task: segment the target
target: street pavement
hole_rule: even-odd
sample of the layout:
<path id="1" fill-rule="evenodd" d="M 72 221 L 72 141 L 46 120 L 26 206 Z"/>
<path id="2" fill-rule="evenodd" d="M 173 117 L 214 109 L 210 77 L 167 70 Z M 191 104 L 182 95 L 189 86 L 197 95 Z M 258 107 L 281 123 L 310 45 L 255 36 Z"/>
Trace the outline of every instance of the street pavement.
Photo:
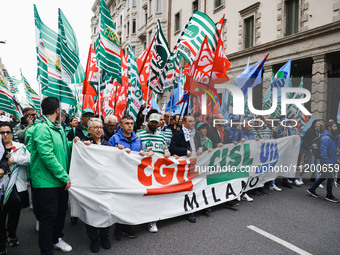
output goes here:
<path id="1" fill-rule="evenodd" d="M 326 192 L 325 188 L 316 190 L 320 198 L 314 198 L 307 194 L 306 190 L 311 184 L 310 180 L 305 180 L 305 185 L 291 189 L 285 188 L 280 192 L 267 190 L 269 195 L 253 196 L 254 202 L 242 201 L 240 206 L 235 210 L 226 209 L 221 205 L 214 207 L 209 217 L 197 212 L 197 222 L 194 224 L 187 221 L 184 216 L 158 222 L 159 233 L 149 233 L 146 224 L 135 226 L 138 237 L 134 239 L 124 238 L 120 241 L 113 240 L 111 233 L 112 248 L 108 250 L 101 250 L 98 254 L 141 254 L 145 255 L 176 254 L 240 254 L 245 255 L 264 254 L 299 254 L 288 248 L 293 245 L 301 249 L 300 254 L 315 254 L 340 255 L 340 203 L 332 203 L 324 199 Z M 35 219 L 32 211 L 28 208 L 22 211 L 17 234 L 21 244 L 16 247 L 8 247 L 8 254 L 19 255 L 39 254 L 38 241 L 38 233 L 35 229 Z M 65 235 L 64 240 L 73 246 L 73 250 L 69 255 L 78 255 L 91 254 L 84 224 L 80 222 L 72 226 L 68 214 L 64 230 Z M 280 239 L 279 241 L 274 241 L 269 238 L 250 229 L 249 226 L 254 226 Z M 340 199 L 340 187 L 333 189 L 334 196 Z M 56 250 L 55 254 L 64 254 Z M 277 181 L 279 187 L 281 182 Z"/>

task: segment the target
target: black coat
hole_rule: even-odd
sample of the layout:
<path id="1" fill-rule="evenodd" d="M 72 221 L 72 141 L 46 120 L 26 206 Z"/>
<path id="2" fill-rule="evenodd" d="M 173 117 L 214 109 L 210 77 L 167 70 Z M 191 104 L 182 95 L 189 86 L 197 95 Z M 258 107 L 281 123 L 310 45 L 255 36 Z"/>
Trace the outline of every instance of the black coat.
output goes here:
<path id="1" fill-rule="evenodd" d="M 228 132 L 226 131 L 225 130 L 226 134 L 224 136 L 223 141 L 221 138 L 219 134 L 217 129 L 214 127 L 208 127 L 207 132 L 207 136 L 212 142 L 213 148 L 216 148 L 218 143 L 221 143 L 226 144 L 230 143 L 229 139 L 229 135 L 227 135 Z"/>
<path id="2" fill-rule="evenodd" d="M 102 136 L 101 139 L 101 144 L 99 145 L 110 146 L 111 146 L 107 140 Z M 83 139 L 81 140 L 84 141 L 92 141 L 94 145 L 95 143 L 96 145 L 96 143 L 90 135 L 89 134 Z"/>
<path id="3" fill-rule="evenodd" d="M 75 132 L 74 134 L 74 129 L 72 128 L 69 132 L 67 136 L 68 140 L 71 141 L 76 137 L 78 137 L 81 139 L 79 140 L 84 140 L 86 136 L 83 132 L 82 129 L 82 124 L 80 124 L 75 128 Z"/>
<path id="4" fill-rule="evenodd" d="M 5 145 L 3 141 L 3 139 L 1 139 L 0 144 L 1 142 L 0 146 L 3 146 L 4 151 L 3 155 L 0 155 L 1 159 L 0 160 L 0 169 L 3 169 L 5 171 L 5 175 L 8 172 L 9 168 L 7 154 L 5 149 Z"/>
<path id="5" fill-rule="evenodd" d="M 191 151 L 190 141 L 186 142 L 185 139 L 183 130 L 181 129 L 182 130 L 178 130 L 173 134 L 170 145 L 169 150 L 172 155 L 175 154 L 179 156 L 183 156 L 187 155 L 187 150 Z M 195 141 L 196 152 L 201 146 L 200 138 L 198 132 L 196 132 L 195 134 L 194 143 Z"/>

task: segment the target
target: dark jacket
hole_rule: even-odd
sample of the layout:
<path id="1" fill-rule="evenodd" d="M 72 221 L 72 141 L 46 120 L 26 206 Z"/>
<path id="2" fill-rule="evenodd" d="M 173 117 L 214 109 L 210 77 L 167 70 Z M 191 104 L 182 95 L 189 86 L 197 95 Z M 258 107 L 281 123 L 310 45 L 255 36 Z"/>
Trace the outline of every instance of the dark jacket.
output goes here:
<path id="1" fill-rule="evenodd" d="M 132 135 L 130 142 L 124 135 L 122 131 L 122 129 L 120 129 L 110 138 L 109 143 L 111 146 L 122 145 L 125 147 L 123 148 L 129 148 L 133 151 L 137 151 L 138 153 L 141 149 L 141 146 L 142 144 L 140 140 L 133 130 Z"/>
<path id="2" fill-rule="evenodd" d="M 5 146 L 2 138 L 1 140 L 0 142 L 1 142 L 0 146 L 2 147 L 3 146 L 4 153 L 1 155 L 0 156 L 0 169 L 4 170 L 6 175 L 6 172 L 7 174 L 9 168 L 8 163 L 7 152 L 6 154 Z"/>
<path id="3" fill-rule="evenodd" d="M 114 136 L 115 130 L 112 135 L 109 135 L 106 129 L 105 130 L 105 126 L 103 130 L 104 130 L 104 139 L 108 141 L 109 141 L 112 136 L 113 134 Z"/>
<path id="4" fill-rule="evenodd" d="M 94 143 L 92 144 L 97 144 L 93 138 L 88 134 L 82 141 L 91 141 Z M 101 144 L 99 145 L 110 146 L 110 145 L 109 143 L 102 135 L 101 140 Z"/>
<path id="5" fill-rule="evenodd" d="M 211 127 L 209 126 L 207 130 L 207 136 L 212 142 L 213 148 L 216 148 L 218 143 L 221 143 L 226 144 L 230 143 L 228 134 L 227 136 L 226 134 L 228 133 L 226 131 L 224 137 L 222 140 L 219 134 L 217 129 L 215 127 Z"/>
<path id="6" fill-rule="evenodd" d="M 318 133 L 320 132 L 315 129 L 315 125 L 318 120 L 314 120 L 311 127 L 308 129 L 302 139 L 303 143 L 302 144 L 303 148 L 309 151 L 311 150 L 313 140 L 316 138 L 321 134 Z"/>
<path id="7" fill-rule="evenodd" d="M 176 155 L 180 156 L 184 156 L 187 155 L 187 150 L 191 151 L 190 141 L 186 142 L 185 139 L 183 130 L 181 129 L 182 130 L 177 130 L 173 135 L 171 141 L 169 150 L 172 155 L 176 154 Z M 201 146 L 200 138 L 198 132 L 196 132 L 195 135 L 195 139 L 194 139 L 196 150 L 197 151 Z"/>
<path id="8" fill-rule="evenodd" d="M 67 135 L 68 140 L 71 141 L 76 137 L 78 137 L 81 139 L 79 140 L 84 140 L 85 138 L 88 133 L 87 129 L 86 132 L 84 132 L 82 131 L 86 129 L 84 129 L 82 124 L 80 124 L 75 128 L 75 132 L 74 134 L 74 129 L 71 129 Z"/>

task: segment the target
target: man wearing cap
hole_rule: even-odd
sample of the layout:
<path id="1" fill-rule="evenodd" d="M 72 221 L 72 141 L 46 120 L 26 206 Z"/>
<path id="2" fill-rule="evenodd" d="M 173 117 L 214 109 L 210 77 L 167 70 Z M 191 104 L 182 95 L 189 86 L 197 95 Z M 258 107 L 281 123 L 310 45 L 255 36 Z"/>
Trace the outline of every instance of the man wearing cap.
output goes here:
<path id="1" fill-rule="evenodd" d="M 142 143 L 142 148 L 145 152 L 149 152 L 149 156 L 151 156 L 155 153 L 163 154 L 165 158 L 171 157 L 164 137 L 157 129 L 160 121 L 160 117 L 158 113 L 153 113 L 148 117 L 148 122 L 145 128 L 137 131 L 137 135 L 140 139 Z M 149 231 L 153 233 L 159 232 L 157 227 L 156 222 L 152 222 L 150 223 L 149 224 Z"/>
<path id="2" fill-rule="evenodd" d="M 94 117 L 94 112 L 92 109 L 88 108 L 83 110 L 81 119 L 81 123 L 75 128 L 75 133 L 73 129 L 70 130 L 67 136 L 68 140 L 71 141 L 76 137 L 78 137 L 82 140 L 84 140 L 86 136 L 87 136 L 89 132 L 87 129 L 88 129 L 88 125 L 87 125 L 89 120 Z"/>

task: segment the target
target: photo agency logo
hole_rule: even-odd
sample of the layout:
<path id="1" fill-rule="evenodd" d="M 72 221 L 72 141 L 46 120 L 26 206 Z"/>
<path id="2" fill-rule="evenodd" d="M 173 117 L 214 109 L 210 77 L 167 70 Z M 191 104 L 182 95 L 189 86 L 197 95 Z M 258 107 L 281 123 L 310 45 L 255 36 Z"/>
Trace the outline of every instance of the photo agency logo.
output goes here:
<path id="1" fill-rule="evenodd" d="M 223 125 L 227 124 L 231 126 L 236 124 L 245 126 L 245 121 L 252 127 L 261 127 L 267 124 L 258 118 L 255 125 L 255 116 L 273 116 L 276 118 L 266 118 L 267 122 L 273 126 L 277 123 L 285 127 L 295 127 L 299 124 L 295 117 L 296 114 L 291 114 L 291 111 L 299 112 L 300 116 L 312 116 L 310 112 L 305 106 L 311 99 L 311 93 L 308 89 L 301 87 L 292 87 L 293 79 L 289 79 L 287 87 L 287 79 L 283 78 L 278 78 L 271 82 L 264 96 L 254 93 L 255 86 L 249 84 L 249 79 L 242 81 L 242 79 L 229 80 L 225 79 L 218 79 L 208 83 L 193 78 L 190 83 L 190 93 L 195 99 L 192 108 L 192 113 L 198 112 L 204 116 L 214 116 L 217 112 L 229 117 L 233 115 L 239 117 L 235 124 L 235 118 L 214 118 L 212 125 Z M 263 82 L 256 81 L 251 84 L 258 84 Z"/>

